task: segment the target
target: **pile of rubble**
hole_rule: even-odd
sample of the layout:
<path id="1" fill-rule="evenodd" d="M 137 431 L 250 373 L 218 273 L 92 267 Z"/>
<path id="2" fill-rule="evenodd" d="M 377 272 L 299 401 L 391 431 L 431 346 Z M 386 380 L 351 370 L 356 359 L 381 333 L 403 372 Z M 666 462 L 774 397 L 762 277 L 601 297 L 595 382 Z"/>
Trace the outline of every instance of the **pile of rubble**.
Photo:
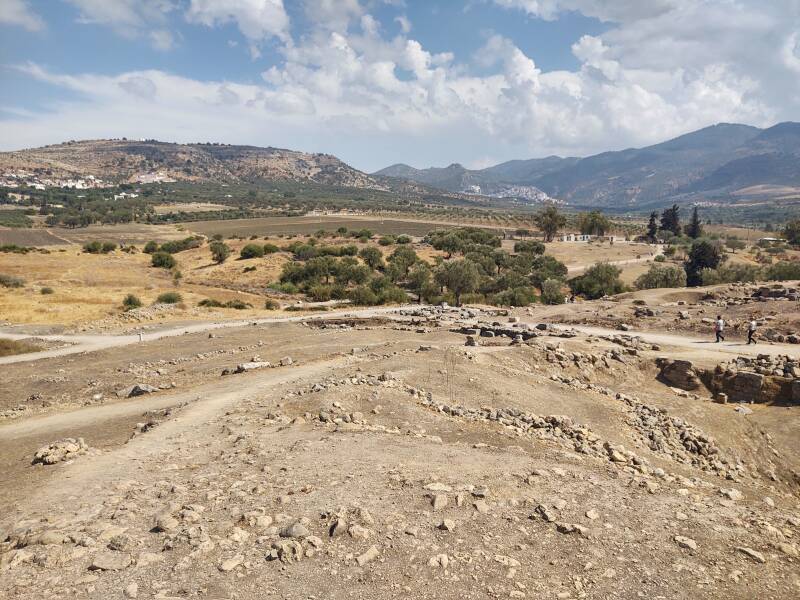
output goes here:
<path id="1" fill-rule="evenodd" d="M 786 300 L 796 301 L 800 300 L 800 290 L 794 287 L 786 287 L 777 283 L 776 285 L 759 287 L 756 291 L 752 293 L 752 297 L 757 301 Z"/>
<path id="2" fill-rule="evenodd" d="M 785 355 L 774 355 L 760 354 L 756 357 L 739 356 L 727 362 L 721 363 L 718 367 L 719 371 L 731 373 L 741 371 L 750 372 L 765 375 L 770 375 L 778 377 L 785 377 L 793 379 L 800 379 L 800 361 Z"/>
<path id="3" fill-rule="evenodd" d="M 65 438 L 42 447 L 37 450 L 32 461 L 32 464 L 52 465 L 61 462 L 71 460 L 79 456 L 87 453 L 89 449 L 83 438 Z"/>

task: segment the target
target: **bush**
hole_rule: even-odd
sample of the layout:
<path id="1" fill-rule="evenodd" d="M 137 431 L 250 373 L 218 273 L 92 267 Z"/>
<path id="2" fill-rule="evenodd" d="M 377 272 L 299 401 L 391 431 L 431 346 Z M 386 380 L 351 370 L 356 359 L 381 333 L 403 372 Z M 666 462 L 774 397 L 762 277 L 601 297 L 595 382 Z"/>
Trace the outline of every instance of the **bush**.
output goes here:
<path id="1" fill-rule="evenodd" d="M 517 287 L 505 290 L 495 295 L 494 300 L 495 304 L 507 306 L 528 306 L 536 301 L 535 288 L 528 286 L 523 287 Z"/>
<path id="2" fill-rule="evenodd" d="M 379 300 L 378 296 L 372 290 L 369 286 L 358 286 L 349 291 L 348 296 L 349 300 L 355 305 L 370 306 L 378 304 Z"/>
<path id="3" fill-rule="evenodd" d="M 656 262 L 661 263 L 666 262 L 666 257 L 662 254 L 658 255 L 654 258 L 655 263 Z"/>
<path id="4" fill-rule="evenodd" d="M 246 259 L 259 258 L 264 256 L 264 250 L 263 246 L 255 244 L 246 244 L 240 252 L 240 259 Z"/>
<path id="5" fill-rule="evenodd" d="M 765 273 L 765 279 L 772 281 L 777 281 L 796 280 L 800 279 L 800 262 L 788 261 L 780 261 L 770 266 Z"/>
<path id="6" fill-rule="evenodd" d="M 308 295 L 315 301 L 322 302 L 326 302 L 330 300 L 332 296 L 332 287 L 329 285 L 325 285 L 319 284 L 311 287 L 308 291 Z"/>
<path id="7" fill-rule="evenodd" d="M 640 290 L 646 289 L 686 287 L 686 274 L 684 269 L 675 266 L 652 264 L 648 271 L 637 278 L 634 284 L 636 288 Z"/>
<path id="8" fill-rule="evenodd" d="M 123 307 L 125 311 L 141 307 L 142 303 L 140 299 L 136 296 L 132 294 L 127 294 L 123 300 Z"/>
<path id="9" fill-rule="evenodd" d="M 380 246 L 389 246 L 395 243 L 396 240 L 395 240 L 394 236 L 388 235 L 380 238 L 378 242 Z"/>
<path id="10" fill-rule="evenodd" d="M 267 299 L 265 302 L 264 308 L 267 310 L 276 310 L 280 309 L 280 305 L 281 304 L 276 301 L 271 299 Z"/>
<path id="11" fill-rule="evenodd" d="M 49 295 L 54 294 L 54 289 L 51 287 L 44 287 L 40 289 L 40 293 L 43 295 Z"/>
<path id="12" fill-rule="evenodd" d="M 149 254 L 153 254 L 158 251 L 159 248 L 157 243 L 156 242 L 151 240 L 147 242 L 143 249 L 143 252 Z"/>
<path id="13" fill-rule="evenodd" d="M 264 244 L 263 248 L 264 254 L 270 254 L 280 252 L 281 249 L 276 245 L 275 244 L 267 243 L 268 244 Z"/>
<path id="14" fill-rule="evenodd" d="M 223 242 L 219 241 L 214 241 L 209 246 L 213 261 L 218 264 L 224 263 L 231 254 L 231 250 L 229 246 Z"/>
<path id="15" fill-rule="evenodd" d="M 294 283 L 288 282 L 274 282 L 266 286 L 270 289 L 288 294 L 294 294 L 298 293 L 299 289 Z"/>
<path id="16" fill-rule="evenodd" d="M 166 252 L 172 254 L 181 252 L 190 249 L 200 247 L 202 244 L 203 238 L 200 236 L 193 236 L 179 240 L 166 242 L 160 246 L 159 251 Z"/>
<path id="17" fill-rule="evenodd" d="M 715 269 L 706 268 L 701 270 L 700 277 L 703 285 L 712 285 L 725 283 L 744 282 L 754 282 L 761 278 L 761 269 L 758 265 L 738 264 L 731 264 L 721 266 Z"/>
<path id="18" fill-rule="evenodd" d="M 255 266 L 248 266 L 243 269 L 244 274 L 245 273 L 252 272 L 257 270 L 257 267 Z"/>
<path id="19" fill-rule="evenodd" d="M 625 288 L 624 284 L 618 279 L 621 272 L 619 268 L 607 262 L 600 262 L 589 268 L 583 275 L 570 280 L 570 286 L 574 294 L 579 294 L 584 296 L 589 299 L 597 299 L 609 295 L 614 295 L 623 292 Z"/>
<path id="20" fill-rule="evenodd" d="M 410 237 L 407 235 L 401 235 L 396 238 L 396 243 L 402 245 L 408 244 L 412 241 Z"/>
<path id="21" fill-rule="evenodd" d="M 202 300 L 197 305 L 201 307 L 216 308 L 220 308 L 224 306 L 223 303 L 214 299 L 207 298 Z"/>
<path id="22" fill-rule="evenodd" d="M 201 300 L 197 306 L 215 308 L 230 308 L 240 310 L 252 308 L 252 305 L 237 299 L 228 301 L 224 303 L 214 299 L 207 299 L 209 298 Z"/>
<path id="23" fill-rule="evenodd" d="M 83 250 L 85 253 L 96 254 L 100 254 L 103 248 L 103 244 L 99 241 L 95 241 L 89 242 L 83 245 Z"/>
<path id="24" fill-rule="evenodd" d="M 177 263 L 175 259 L 170 253 L 160 251 L 153 254 L 151 260 L 152 266 L 159 268 L 170 269 L 175 267 Z"/>
<path id="25" fill-rule="evenodd" d="M 378 294 L 378 299 L 381 304 L 400 304 L 407 303 L 409 300 L 407 293 L 399 287 L 393 285 L 385 288 Z"/>
<path id="26" fill-rule="evenodd" d="M 176 304 L 182 302 L 183 299 L 180 293 L 174 292 L 166 292 L 159 295 L 156 300 L 157 303 L 166 304 Z"/>
<path id="27" fill-rule="evenodd" d="M 0 286 L 8 288 L 22 288 L 25 284 L 25 280 L 21 278 L 14 276 L 4 274 L 0 274 Z"/>
<path id="28" fill-rule="evenodd" d="M 545 246 L 541 242 L 535 241 L 519 241 L 514 244 L 514 252 L 520 254 L 528 254 L 543 255 L 545 251 Z"/>
<path id="29" fill-rule="evenodd" d="M 565 297 L 562 290 L 563 282 L 557 279 L 548 279 L 543 282 L 541 298 L 542 303 L 550 305 L 563 304 Z"/>
<path id="30" fill-rule="evenodd" d="M 115 251 L 117 249 L 117 245 L 115 243 L 109 242 L 104 242 L 102 245 L 101 251 L 104 255 L 105 254 Z"/>

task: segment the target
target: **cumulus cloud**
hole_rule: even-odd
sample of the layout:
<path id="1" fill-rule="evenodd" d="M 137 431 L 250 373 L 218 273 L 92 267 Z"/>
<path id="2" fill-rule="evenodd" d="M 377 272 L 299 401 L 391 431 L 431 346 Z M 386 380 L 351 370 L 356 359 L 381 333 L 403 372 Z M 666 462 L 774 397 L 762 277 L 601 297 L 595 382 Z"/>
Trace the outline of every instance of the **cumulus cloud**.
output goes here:
<path id="1" fill-rule="evenodd" d="M 40 31 L 45 28 L 45 24 L 41 17 L 35 12 L 31 8 L 26 0 L 0 0 L 0 24 L 5 24 L 15 26 L 19 26 L 29 31 Z"/>
<path id="2" fill-rule="evenodd" d="M 564 10 L 577 10 L 608 21 L 610 26 L 603 34 L 576 38 L 571 48 L 579 66 L 572 70 L 544 70 L 509 38 L 492 34 L 474 56 L 457 59 L 449 52 L 434 53 L 403 29 L 394 36 L 356 0 L 305 0 L 304 9 L 312 20 L 311 29 L 292 39 L 281 2 L 270 3 L 277 17 L 268 24 L 249 23 L 243 33 L 251 43 L 276 37 L 282 60 L 263 71 L 260 83 L 198 81 L 155 70 L 107 76 L 58 74 L 30 64 L 22 68 L 29 76 L 76 91 L 81 99 L 53 106 L 45 116 L 0 120 L 0 125 L 16 145 L 29 145 L 71 128 L 65 138 L 118 135 L 194 141 L 200 136 L 210 140 L 276 145 L 336 153 L 367 170 L 409 158 L 419 166 L 454 162 L 482 165 L 482 157 L 515 158 L 553 154 L 583 155 L 604 150 L 652 143 L 721 121 L 766 125 L 794 118 L 800 91 L 800 35 L 794 28 L 800 9 L 796 0 L 774 0 L 767 5 L 748 0 L 657 0 L 650 2 L 587 0 L 494 0 L 508 8 L 526 10 L 536 18 L 557 18 Z M 198 22 L 212 26 L 223 22 L 256 21 L 266 3 L 246 0 L 234 4 L 257 12 L 231 12 L 234 2 L 192 2 Z"/>
<path id="3" fill-rule="evenodd" d="M 235 23 L 240 31 L 251 44 L 251 49 L 255 49 L 263 41 L 274 36 L 286 42 L 289 38 L 288 30 L 289 22 L 282 0 L 191 0 L 186 15 L 187 21 L 211 27 L 227 23 Z"/>

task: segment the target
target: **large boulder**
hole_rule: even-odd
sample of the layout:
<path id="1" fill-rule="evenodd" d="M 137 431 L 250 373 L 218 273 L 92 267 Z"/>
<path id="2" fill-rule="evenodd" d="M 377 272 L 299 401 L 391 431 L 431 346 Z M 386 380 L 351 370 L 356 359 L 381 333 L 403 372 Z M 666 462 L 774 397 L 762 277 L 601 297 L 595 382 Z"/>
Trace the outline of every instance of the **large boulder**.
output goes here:
<path id="1" fill-rule="evenodd" d="M 682 360 L 675 360 L 667 358 L 659 358 L 656 365 L 661 369 L 658 378 L 663 382 L 673 387 L 688 391 L 693 391 L 699 389 L 702 383 L 695 370 L 693 365 L 690 361 Z"/>
<path id="2" fill-rule="evenodd" d="M 65 438 L 42 447 L 37 450 L 31 464 L 39 464 L 50 465 L 65 461 L 70 460 L 88 452 L 89 448 L 83 438 Z"/>

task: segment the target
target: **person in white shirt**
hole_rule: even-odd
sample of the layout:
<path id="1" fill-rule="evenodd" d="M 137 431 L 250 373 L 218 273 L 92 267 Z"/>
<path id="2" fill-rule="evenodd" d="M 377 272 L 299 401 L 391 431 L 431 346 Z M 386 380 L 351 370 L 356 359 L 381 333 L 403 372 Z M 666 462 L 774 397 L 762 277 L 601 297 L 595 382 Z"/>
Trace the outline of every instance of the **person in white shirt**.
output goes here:
<path id="1" fill-rule="evenodd" d="M 747 345 L 753 344 L 757 344 L 756 340 L 754 339 L 754 335 L 756 331 L 757 327 L 757 321 L 752 316 L 748 326 L 748 338 Z"/>
<path id="2" fill-rule="evenodd" d="M 724 333 L 724 329 L 725 323 L 721 316 L 718 315 L 715 323 L 716 343 L 718 343 L 725 340 Z"/>

